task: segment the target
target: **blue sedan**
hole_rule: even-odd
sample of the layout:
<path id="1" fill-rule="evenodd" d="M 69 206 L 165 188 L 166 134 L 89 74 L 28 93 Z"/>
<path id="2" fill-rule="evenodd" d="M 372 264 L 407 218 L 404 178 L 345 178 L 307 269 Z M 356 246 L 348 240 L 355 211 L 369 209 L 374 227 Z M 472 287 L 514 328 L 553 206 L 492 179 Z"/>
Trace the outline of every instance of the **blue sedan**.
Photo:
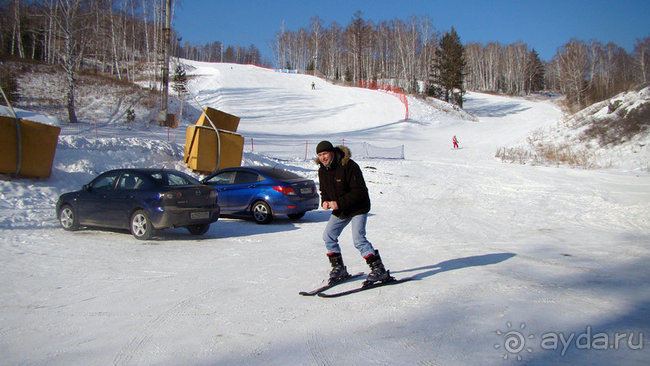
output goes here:
<path id="1" fill-rule="evenodd" d="M 205 178 L 202 183 L 214 186 L 218 193 L 220 206 L 222 215 L 252 217 L 258 224 L 266 224 L 272 221 L 274 216 L 287 215 L 292 219 L 301 219 L 307 211 L 314 210 L 319 207 L 320 198 L 314 181 L 300 176 L 291 172 L 271 167 L 234 167 L 220 170 Z"/>
<path id="2" fill-rule="evenodd" d="M 129 229 L 135 238 L 144 240 L 152 237 L 159 228 L 184 227 L 193 235 L 201 235 L 207 232 L 211 223 L 219 219 L 219 207 L 217 203 L 217 194 L 214 189 L 207 187 L 194 178 L 181 172 L 169 169 L 118 169 L 104 172 L 84 186 L 81 190 L 62 194 L 57 202 L 56 211 L 60 224 L 66 230 L 76 230 L 83 226 L 88 226 Z"/>

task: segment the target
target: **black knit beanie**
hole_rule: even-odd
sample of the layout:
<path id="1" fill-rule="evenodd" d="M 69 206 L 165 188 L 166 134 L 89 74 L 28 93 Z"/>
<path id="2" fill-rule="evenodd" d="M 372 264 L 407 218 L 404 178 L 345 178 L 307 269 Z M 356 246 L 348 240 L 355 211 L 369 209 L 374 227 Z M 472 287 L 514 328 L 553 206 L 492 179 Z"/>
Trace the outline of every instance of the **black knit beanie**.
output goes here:
<path id="1" fill-rule="evenodd" d="M 317 154 L 325 151 L 334 151 L 334 148 L 332 144 L 328 141 L 322 141 L 317 145 L 316 150 L 316 152 Z"/>

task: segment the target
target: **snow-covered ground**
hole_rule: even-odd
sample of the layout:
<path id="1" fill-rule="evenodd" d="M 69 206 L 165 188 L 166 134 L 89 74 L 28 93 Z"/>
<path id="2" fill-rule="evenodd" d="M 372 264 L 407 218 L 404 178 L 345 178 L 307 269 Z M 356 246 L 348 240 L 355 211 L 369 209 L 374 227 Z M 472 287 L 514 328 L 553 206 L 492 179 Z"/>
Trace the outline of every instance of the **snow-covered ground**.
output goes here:
<path id="1" fill-rule="evenodd" d="M 60 193 L 78 188 L 104 169 L 127 166 L 164 166 L 187 170 L 182 163 L 185 125 L 194 123 L 199 109 L 189 99 L 181 129 L 172 132 L 156 127 L 87 121 L 77 126 L 63 125 L 51 178 L 42 180 L 0 178 L 0 364 L 231 365 L 645 365 L 650 363 L 650 177 L 647 170 L 630 168 L 590 170 L 508 164 L 494 158 L 497 148 L 521 143 L 533 130 L 558 125 L 564 116 L 552 102 L 469 93 L 465 106 L 479 121 L 440 111 L 422 100 L 409 98 L 409 120 L 403 122 L 404 108 L 399 99 L 386 93 L 331 85 L 320 79 L 239 65 L 192 63 L 190 88 L 200 103 L 242 117 L 238 132 L 248 139 L 300 143 L 331 139 L 333 143 L 366 142 L 380 146 L 405 145 L 406 159 L 360 159 L 373 203 L 367 236 L 381 252 L 385 264 L 396 277 L 414 276 L 417 280 L 334 299 L 302 297 L 297 292 L 319 286 L 329 271 L 321 236 L 329 211 L 311 211 L 301 220 L 278 219 L 269 225 L 257 225 L 250 220 L 220 219 L 203 238 L 190 237 L 184 229 L 168 230 L 155 240 L 140 242 L 126 232 L 98 230 L 62 231 L 55 218 L 54 205 Z M 245 164 L 275 164 L 317 180 L 313 156 L 281 160 L 246 151 Z M 345 230 L 341 238 L 344 258 L 350 271 L 368 271 Z M 451 136 L 457 135 L 462 149 L 452 150 Z M 354 281 L 340 289 L 360 285 Z"/>

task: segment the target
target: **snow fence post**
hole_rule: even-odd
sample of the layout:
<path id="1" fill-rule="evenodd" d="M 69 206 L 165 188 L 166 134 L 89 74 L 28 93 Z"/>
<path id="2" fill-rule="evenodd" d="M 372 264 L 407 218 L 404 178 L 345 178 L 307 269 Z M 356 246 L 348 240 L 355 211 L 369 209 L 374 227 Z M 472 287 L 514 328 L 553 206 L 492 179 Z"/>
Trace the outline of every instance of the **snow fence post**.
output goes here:
<path id="1" fill-rule="evenodd" d="M 307 161 L 308 149 L 308 140 L 306 140 L 305 145 L 305 156 L 304 161 Z"/>

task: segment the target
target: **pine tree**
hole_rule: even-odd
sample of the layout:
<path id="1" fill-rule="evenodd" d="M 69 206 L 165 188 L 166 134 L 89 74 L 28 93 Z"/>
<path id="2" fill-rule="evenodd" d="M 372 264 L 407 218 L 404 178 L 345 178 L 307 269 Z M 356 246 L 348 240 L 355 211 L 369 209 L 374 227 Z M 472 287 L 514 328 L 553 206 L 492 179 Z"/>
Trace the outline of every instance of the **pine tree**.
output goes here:
<path id="1" fill-rule="evenodd" d="M 15 74 L 14 74 L 3 68 L 2 68 L 0 72 L 0 86 L 4 92 L 4 96 L 8 99 L 9 103 L 14 103 L 18 101 L 20 97 L 17 80 Z M 5 105 L 6 103 L 5 99 L 0 95 L 0 105 Z"/>
<path id="2" fill-rule="evenodd" d="M 429 84 L 427 89 L 430 95 L 462 107 L 463 99 L 465 92 L 463 84 L 464 82 L 464 70 L 466 65 L 466 61 L 464 55 L 464 49 L 454 28 L 452 27 L 450 32 L 447 33 L 442 37 L 439 49 L 436 51 L 430 71 Z"/>
<path id="3" fill-rule="evenodd" d="M 186 91 L 186 86 L 187 80 L 186 71 L 182 65 L 177 65 L 174 74 L 172 78 L 173 83 L 172 88 L 178 95 L 180 99 Z"/>
<path id="4" fill-rule="evenodd" d="M 136 117 L 135 112 L 136 111 L 132 108 L 128 108 L 126 112 L 126 118 L 125 122 L 128 123 L 132 123 L 134 122 Z"/>
<path id="5" fill-rule="evenodd" d="M 533 49 L 529 55 L 529 60 L 527 65 L 528 83 L 527 88 L 527 92 L 532 92 L 539 91 L 544 89 L 545 69 L 543 64 L 539 57 L 538 53 Z"/>
<path id="6" fill-rule="evenodd" d="M 176 66 L 174 74 L 172 78 L 173 81 L 172 88 L 177 94 L 180 101 L 180 106 L 178 118 L 178 121 L 182 120 L 183 112 L 183 106 L 184 96 L 188 93 L 187 86 L 187 78 L 185 69 L 183 65 L 180 64 Z M 169 126 L 175 128 L 177 126 Z"/>
<path id="7" fill-rule="evenodd" d="M 438 62 L 432 61 L 429 66 L 429 73 L 428 80 L 426 88 L 426 93 L 427 95 L 435 98 L 442 99 L 443 93 L 440 84 L 440 78 L 439 74 L 440 74 L 437 63 Z"/>
<path id="8" fill-rule="evenodd" d="M 352 72 L 349 67 L 347 67 L 344 76 L 344 81 L 349 83 L 352 82 L 353 78 L 353 76 Z"/>

